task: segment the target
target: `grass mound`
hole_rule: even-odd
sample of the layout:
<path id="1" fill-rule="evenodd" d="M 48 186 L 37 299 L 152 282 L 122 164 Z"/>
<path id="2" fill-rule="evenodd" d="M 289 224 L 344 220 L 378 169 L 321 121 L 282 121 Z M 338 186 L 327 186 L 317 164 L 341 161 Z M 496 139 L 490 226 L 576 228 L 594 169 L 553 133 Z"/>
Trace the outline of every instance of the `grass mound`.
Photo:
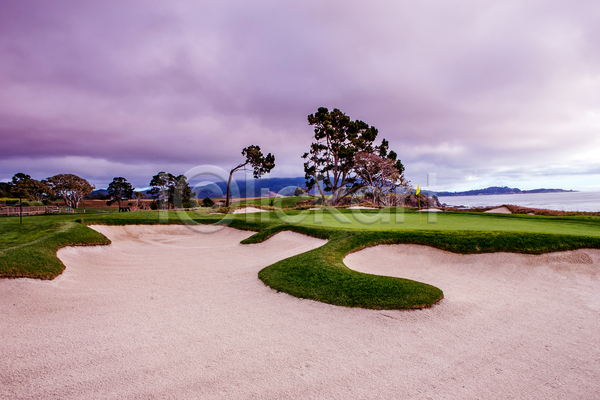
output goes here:
<path id="1" fill-rule="evenodd" d="M 290 230 L 322 238 L 328 238 L 329 242 L 320 248 L 281 261 L 265 268 L 259 272 L 259 278 L 268 286 L 274 289 L 294 296 L 347 307 L 358 307 L 374 309 L 413 309 L 430 307 L 443 298 L 443 291 L 428 284 L 405 279 L 360 273 L 347 268 L 343 263 L 343 259 L 347 254 L 371 246 L 382 244 L 418 244 L 458 253 L 514 252 L 536 254 L 585 248 L 600 248 L 600 238 L 552 234 L 538 234 L 511 232 L 469 232 L 451 231 L 441 232 L 407 231 L 365 231 L 327 230 L 321 229 L 314 232 L 298 226 L 280 225 L 261 232 L 247 239 L 244 243 L 254 243 L 264 240 L 281 230 Z"/>
<path id="2" fill-rule="evenodd" d="M 110 240 L 101 234 L 79 223 L 72 221 L 65 221 L 45 227 L 42 234 L 31 234 L 32 225 L 12 225 L 11 233 L 18 235 L 21 230 L 30 241 L 0 250 L 0 278 L 23 278 L 52 279 L 59 275 L 65 269 L 64 265 L 58 258 L 56 254 L 59 249 L 66 246 L 89 245 L 99 245 L 110 244 Z"/>

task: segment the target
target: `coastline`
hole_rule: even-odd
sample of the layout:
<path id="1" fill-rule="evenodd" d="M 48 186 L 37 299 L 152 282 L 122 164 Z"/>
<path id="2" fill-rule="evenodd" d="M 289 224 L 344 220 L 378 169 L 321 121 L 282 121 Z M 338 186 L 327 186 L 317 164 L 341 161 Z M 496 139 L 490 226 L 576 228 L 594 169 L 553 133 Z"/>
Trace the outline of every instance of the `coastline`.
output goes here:
<path id="1" fill-rule="evenodd" d="M 600 212 L 600 191 L 591 192 L 566 192 L 544 193 L 526 193 L 494 195 L 454 196 L 438 196 L 440 203 L 445 204 L 449 207 L 478 208 L 482 208 L 497 207 L 505 205 L 511 205 L 535 209 L 541 209 L 571 212 Z"/>

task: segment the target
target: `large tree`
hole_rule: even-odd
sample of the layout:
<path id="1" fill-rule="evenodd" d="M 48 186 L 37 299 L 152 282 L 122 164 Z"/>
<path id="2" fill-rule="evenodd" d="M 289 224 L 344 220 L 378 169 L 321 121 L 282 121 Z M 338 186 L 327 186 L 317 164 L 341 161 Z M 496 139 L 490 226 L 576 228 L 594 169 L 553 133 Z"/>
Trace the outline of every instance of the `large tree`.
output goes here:
<path id="1" fill-rule="evenodd" d="M 175 177 L 175 183 L 171 190 L 174 194 L 170 197 L 173 198 L 173 205 L 178 207 L 186 208 L 190 208 L 190 199 L 196 195 L 192 190 L 187 181 L 187 177 L 183 174 Z"/>
<path id="2" fill-rule="evenodd" d="M 358 119 L 354 121 L 338 109 L 330 111 L 324 107 L 320 107 L 316 113 L 308 116 L 309 125 L 314 126 L 314 140 L 309 151 L 302 156 L 306 161 L 304 165 L 306 184 L 308 190 L 312 189 L 316 185 L 320 191 L 323 201 L 325 201 L 324 191 L 332 191 L 331 203 L 335 204 L 361 187 L 355 169 L 355 155 L 360 152 L 367 153 L 377 152 L 383 157 L 387 157 L 388 143 L 385 138 L 379 146 L 373 145 L 379 130 Z M 323 181 L 324 187 L 321 187 L 319 180 Z"/>
<path id="3" fill-rule="evenodd" d="M 121 201 L 125 199 L 131 199 L 133 195 L 133 189 L 132 185 L 126 179 L 122 177 L 115 177 L 111 183 L 109 184 L 107 192 L 111 199 L 111 203 L 117 201 L 119 209 L 121 208 Z"/>
<path id="4" fill-rule="evenodd" d="M 95 187 L 86 180 L 73 174 L 60 174 L 48 178 L 47 180 L 48 184 L 57 195 L 63 198 L 67 206 L 76 209 L 83 198 L 94 190 Z"/>
<path id="5" fill-rule="evenodd" d="M 245 170 L 252 167 L 254 179 L 258 179 L 263 175 L 270 172 L 275 166 L 275 157 L 270 153 L 266 156 L 263 155 L 259 146 L 252 145 L 243 149 L 242 154 L 246 158 L 245 162 L 241 163 L 230 171 L 229 180 L 228 180 L 226 196 L 226 207 L 228 207 L 230 203 L 230 189 L 233 173 L 241 169 Z"/>
<path id="6" fill-rule="evenodd" d="M 28 175 L 23 173 L 17 173 L 12 178 L 12 192 L 21 196 L 32 199 L 36 201 L 43 201 L 52 197 L 54 193 L 46 180 L 39 181 L 32 178 Z"/>
<path id="7" fill-rule="evenodd" d="M 365 194 L 371 197 L 374 203 L 380 205 L 392 205 L 392 195 L 397 188 L 402 187 L 406 187 L 409 183 L 402 174 L 403 168 L 399 168 L 394 156 L 389 158 L 373 153 L 360 152 L 355 155 L 354 160 L 356 173 L 359 181 Z"/>
<path id="8" fill-rule="evenodd" d="M 149 185 L 153 187 L 149 192 L 153 199 L 157 200 L 160 208 L 168 208 L 173 202 L 173 192 L 172 188 L 174 188 L 176 184 L 176 178 L 173 174 L 164 172 L 160 172 L 153 177 Z"/>

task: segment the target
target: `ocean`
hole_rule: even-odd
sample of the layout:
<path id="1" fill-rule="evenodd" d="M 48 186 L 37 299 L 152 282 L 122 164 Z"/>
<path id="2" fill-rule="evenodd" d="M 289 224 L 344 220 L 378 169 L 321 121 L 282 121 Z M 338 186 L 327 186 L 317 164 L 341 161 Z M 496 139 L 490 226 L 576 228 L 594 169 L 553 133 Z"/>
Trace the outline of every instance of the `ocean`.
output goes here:
<path id="1" fill-rule="evenodd" d="M 538 208 L 565 211 L 575 211 L 600 212 L 600 191 L 594 192 L 569 192 L 547 193 L 536 193 L 493 195 L 463 196 L 440 196 L 439 201 L 450 206 L 465 206 L 470 208 L 475 207 L 500 206 L 506 204 L 514 205 L 533 208 Z"/>

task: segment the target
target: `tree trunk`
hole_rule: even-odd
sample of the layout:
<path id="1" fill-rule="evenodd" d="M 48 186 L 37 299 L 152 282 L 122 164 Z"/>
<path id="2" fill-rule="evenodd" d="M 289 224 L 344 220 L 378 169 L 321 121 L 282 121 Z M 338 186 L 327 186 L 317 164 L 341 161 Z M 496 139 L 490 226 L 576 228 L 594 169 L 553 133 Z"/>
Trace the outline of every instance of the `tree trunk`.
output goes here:
<path id="1" fill-rule="evenodd" d="M 320 193 L 321 195 L 322 200 L 322 204 L 325 204 L 325 196 L 322 189 L 317 177 L 316 174 L 314 176 Z"/>
<path id="2" fill-rule="evenodd" d="M 226 202 L 225 207 L 229 207 L 230 201 L 230 187 L 232 179 L 232 176 L 236 169 L 235 168 L 230 171 L 226 194 Z"/>
<path id="3" fill-rule="evenodd" d="M 229 207 L 230 201 L 230 187 L 233 173 L 241 168 L 245 167 L 248 163 L 248 161 L 244 163 L 239 165 L 231 170 L 230 173 L 227 187 L 226 200 L 226 207 Z"/>

